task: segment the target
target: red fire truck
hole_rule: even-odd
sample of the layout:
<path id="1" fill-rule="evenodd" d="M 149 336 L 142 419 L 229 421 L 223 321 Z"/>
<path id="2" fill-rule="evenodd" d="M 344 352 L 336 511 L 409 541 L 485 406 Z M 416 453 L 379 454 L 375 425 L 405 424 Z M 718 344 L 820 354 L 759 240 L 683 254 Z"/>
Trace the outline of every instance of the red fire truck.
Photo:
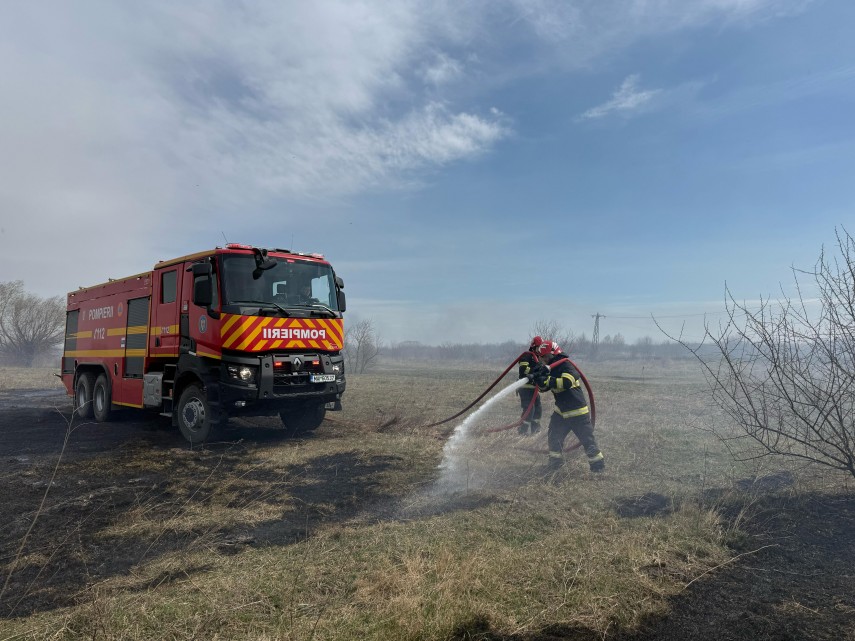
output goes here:
<path id="1" fill-rule="evenodd" d="M 341 397 L 346 387 L 342 351 L 344 340 L 342 314 L 347 306 L 342 281 L 321 255 L 227 243 L 224 247 L 160 262 L 150 271 L 68 293 L 62 378 L 79 417 L 107 422 L 114 407 L 151 408 L 170 418 L 189 442 L 196 445 L 212 437 L 229 416 L 279 415 L 288 430 L 299 433 L 319 427 L 327 410 L 341 410 Z"/>

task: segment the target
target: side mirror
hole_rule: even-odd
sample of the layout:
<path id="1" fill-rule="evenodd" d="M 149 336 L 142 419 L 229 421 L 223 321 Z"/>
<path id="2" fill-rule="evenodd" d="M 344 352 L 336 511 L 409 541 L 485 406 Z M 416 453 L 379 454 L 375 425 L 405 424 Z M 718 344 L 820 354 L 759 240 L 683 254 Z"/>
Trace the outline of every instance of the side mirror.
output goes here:
<path id="1" fill-rule="evenodd" d="M 212 305 L 213 300 L 212 279 L 209 277 L 199 277 L 194 280 L 193 287 L 193 301 L 195 305 L 208 308 Z"/>
<path id="2" fill-rule="evenodd" d="M 339 289 L 343 289 L 344 285 L 343 281 L 339 276 L 335 276 L 335 286 Z"/>
<path id="3" fill-rule="evenodd" d="M 345 292 L 339 290 L 336 292 L 337 298 L 338 308 L 340 312 L 346 312 L 346 297 Z"/>
<path id="4" fill-rule="evenodd" d="M 210 262 L 200 262 L 192 265 L 188 271 L 192 271 L 194 278 L 202 276 L 211 276 L 213 272 L 212 266 Z"/>
<path id="5" fill-rule="evenodd" d="M 253 279 L 258 280 L 264 271 L 271 269 L 277 266 L 278 262 L 275 258 L 269 258 L 267 250 L 254 247 L 252 249 L 254 253 L 256 267 L 253 271 Z"/>

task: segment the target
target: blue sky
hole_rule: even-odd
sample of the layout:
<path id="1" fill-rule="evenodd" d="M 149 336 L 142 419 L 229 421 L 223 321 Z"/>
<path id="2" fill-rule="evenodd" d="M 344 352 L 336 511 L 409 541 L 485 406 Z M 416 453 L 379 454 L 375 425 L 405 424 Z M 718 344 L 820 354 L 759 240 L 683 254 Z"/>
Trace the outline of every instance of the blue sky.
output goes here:
<path id="1" fill-rule="evenodd" d="M 700 336 L 704 312 L 713 323 L 722 317 L 725 282 L 739 301 L 793 292 L 791 266 L 812 268 L 823 246 L 833 247 L 835 227 L 848 224 L 855 204 L 855 4 L 841 0 L 470 0 L 466 2 L 183 2 L 114 3 L 93 1 L 7 4 L 0 26 L 0 146 L 0 280 L 22 279 L 29 290 L 48 296 L 150 268 L 153 262 L 231 241 L 325 252 L 345 281 L 351 321 L 370 317 L 385 341 L 464 342 L 524 341 L 536 321 L 556 321 L 578 334 L 592 335 L 594 313 L 605 314 L 600 334 L 662 338 L 649 316 L 690 337 Z"/>

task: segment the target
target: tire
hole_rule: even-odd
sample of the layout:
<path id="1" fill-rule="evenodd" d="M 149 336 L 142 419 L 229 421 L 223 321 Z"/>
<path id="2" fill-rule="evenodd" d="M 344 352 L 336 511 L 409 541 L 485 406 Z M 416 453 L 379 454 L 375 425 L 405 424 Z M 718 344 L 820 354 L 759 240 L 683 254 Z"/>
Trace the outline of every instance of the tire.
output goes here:
<path id="1" fill-rule="evenodd" d="M 177 421 L 181 433 L 188 442 L 194 445 L 203 443 L 211 437 L 214 431 L 211 408 L 204 391 L 198 384 L 191 384 L 182 391 L 179 402 Z"/>
<path id="2" fill-rule="evenodd" d="M 92 415 L 94 376 L 92 373 L 81 373 L 77 380 L 73 402 L 76 415 L 81 419 L 89 419 Z"/>
<path id="3" fill-rule="evenodd" d="M 309 403 L 304 405 L 286 410 L 280 411 L 280 417 L 287 431 L 292 434 L 301 434 L 313 431 L 319 427 L 324 420 L 326 411 L 324 403 Z"/>
<path id="4" fill-rule="evenodd" d="M 93 415 L 96 421 L 100 423 L 109 421 L 111 414 L 112 406 L 109 382 L 106 375 L 102 373 L 98 375 L 94 385 L 92 396 L 92 403 L 91 403 Z"/>

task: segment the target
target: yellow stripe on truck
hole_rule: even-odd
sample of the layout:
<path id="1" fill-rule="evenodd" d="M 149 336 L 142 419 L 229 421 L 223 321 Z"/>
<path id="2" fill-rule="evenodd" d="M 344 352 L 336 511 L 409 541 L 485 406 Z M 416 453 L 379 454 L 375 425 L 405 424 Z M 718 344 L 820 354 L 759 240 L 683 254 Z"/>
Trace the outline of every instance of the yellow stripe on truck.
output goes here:
<path id="1" fill-rule="evenodd" d="M 127 328 L 127 335 L 136 334 L 147 334 L 148 330 L 147 326 L 143 325 L 141 326 L 132 326 Z"/>
<path id="2" fill-rule="evenodd" d="M 170 325 L 166 326 L 152 326 L 149 333 L 153 336 L 172 335 L 177 334 L 179 329 L 178 325 Z M 162 330 L 166 330 L 165 332 Z M 141 333 L 145 333 L 144 331 Z"/>
<path id="3" fill-rule="evenodd" d="M 145 349 L 104 349 L 100 350 L 76 350 L 64 352 L 64 357 L 73 357 L 77 358 L 84 357 L 143 357 L 147 354 Z"/>

